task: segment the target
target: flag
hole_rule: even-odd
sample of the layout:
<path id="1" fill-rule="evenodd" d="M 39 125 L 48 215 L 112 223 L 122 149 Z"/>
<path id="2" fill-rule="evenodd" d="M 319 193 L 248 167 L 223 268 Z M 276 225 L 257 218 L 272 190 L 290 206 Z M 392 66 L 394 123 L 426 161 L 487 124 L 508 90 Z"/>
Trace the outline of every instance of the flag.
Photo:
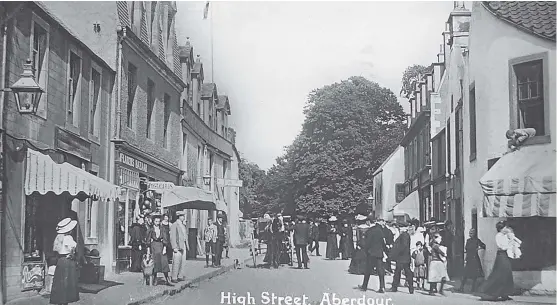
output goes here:
<path id="1" fill-rule="evenodd" d="M 210 4 L 208 0 L 205 5 L 204 11 L 203 14 L 203 19 L 207 19 L 208 17 L 209 10 L 209 6 Z"/>

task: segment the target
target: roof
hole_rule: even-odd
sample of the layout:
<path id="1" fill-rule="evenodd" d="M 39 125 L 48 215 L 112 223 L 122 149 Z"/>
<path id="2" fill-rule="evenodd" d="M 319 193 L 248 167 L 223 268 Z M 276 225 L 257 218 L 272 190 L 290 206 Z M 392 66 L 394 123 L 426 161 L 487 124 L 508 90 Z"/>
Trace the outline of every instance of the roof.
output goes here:
<path id="1" fill-rule="evenodd" d="M 483 1 L 483 5 L 486 9 L 497 17 L 525 31 L 543 38 L 554 41 L 556 40 L 556 2 L 551 1 L 526 1 L 522 2 L 512 1 L 505 2 L 493 1 Z"/>
<path id="2" fill-rule="evenodd" d="M 229 99 L 227 95 L 218 95 L 219 105 L 217 105 L 217 109 L 225 109 L 227 114 L 229 115 L 231 114 L 230 110 L 230 106 Z"/>
<path id="3" fill-rule="evenodd" d="M 375 176 L 381 172 L 383 168 L 387 163 L 395 154 L 401 147 L 402 146 L 397 146 L 395 150 L 388 156 L 376 171 L 374 171 L 373 176 Z"/>
<path id="4" fill-rule="evenodd" d="M 214 95 L 213 94 L 216 89 L 216 85 L 213 83 L 204 83 L 206 84 L 202 84 L 201 91 L 201 98 L 209 98 Z"/>

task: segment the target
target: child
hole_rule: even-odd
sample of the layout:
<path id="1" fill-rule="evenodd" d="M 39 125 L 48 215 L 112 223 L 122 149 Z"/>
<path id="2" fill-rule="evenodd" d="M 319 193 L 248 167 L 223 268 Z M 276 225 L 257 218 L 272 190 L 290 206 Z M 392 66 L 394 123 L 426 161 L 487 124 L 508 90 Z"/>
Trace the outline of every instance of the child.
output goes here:
<path id="1" fill-rule="evenodd" d="M 509 130 L 506 132 L 506 136 L 508 140 L 508 146 L 512 152 L 518 149 L 527 139 L 535 136 L 537 131 L 533 128 L 526 128 L 522 129 Z"/>
<path id="2" fill-rule="evenodd" d="M 416 246 L 417 250 L 412 253 L 412 257 L 415 265 L 414 274 L 416 278 L 417 287 L 425 291 L 425 280 L 427 276 L 426 258 L 427 254 L 427 250 L 424 249 L 421 241 L 417 241 Z"/>
<path id="3" fill-rule="evenodd" d="M 434 291 L 437 286 L 437 283 L 440 283 L 439 294 L 444 295 L 443 289 L 444 285 L 449 279 L 447 271 L 446 258 L 446 248 L 440 245 L 442 238 L 438 232 L 433 235 L 433 239 L 429 248 L 430 257 L 430 261 L 428 273 L 428 281 L 430 284 L 430 295 L 435 295 Z"/>

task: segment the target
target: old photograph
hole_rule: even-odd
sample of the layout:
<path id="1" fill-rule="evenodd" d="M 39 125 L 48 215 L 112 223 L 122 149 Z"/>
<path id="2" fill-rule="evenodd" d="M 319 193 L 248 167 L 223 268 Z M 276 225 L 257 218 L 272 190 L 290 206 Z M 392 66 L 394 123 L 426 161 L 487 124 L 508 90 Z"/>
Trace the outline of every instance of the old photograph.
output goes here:
<path id="1" fill-rule="evenodd" d="M 557 198 L 556 1 L 68 1 L 0 1 L 0 305 L 329 305 L 556 304 Z"/>

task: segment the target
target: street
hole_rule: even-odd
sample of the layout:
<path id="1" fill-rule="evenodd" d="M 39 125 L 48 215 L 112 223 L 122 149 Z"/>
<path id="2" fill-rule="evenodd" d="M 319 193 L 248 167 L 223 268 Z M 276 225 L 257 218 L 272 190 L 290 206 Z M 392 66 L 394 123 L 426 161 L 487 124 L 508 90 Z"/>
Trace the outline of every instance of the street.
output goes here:
<path id="1" fill-rule="evenodd" d="M 449 298 L 453 302 L 460 304 L 527 304 L 523 301 L 491 302 L 480 302 L 477 297 L 467 294 L 458 294 L 446 291 L 446 296 L 428 296 L 426 292 L 417 290 L 414 295 L 410 295 L 407 288 L 401 287 L 397 293 L 388 292 L 384 294 L 379 294 L 374 291 L 378 288 L 378 278 L 373 276 L 369 285 L 365 303 L 358 301 L 364 294 L 357 289 L 357 285 L 361 284 L 362 276 L 352 275 L 347 272 L 350 261 L 344 260 L 327 261 L 324 257 L 310 256 L 310 270 L 298 270 L 294 267 L 284 266 L 277 270 L 272 269 L 244 267 L 240 270 L 235 270 L 200 284 L 174 296 L 165 297 L 152 304 L 178 305 L 257 304 L 289 305 L 296 304 L 303 304 L 305 295 L 305 304 L 340 305 L 358 305 L 362 304 L 385 305 L 408 304 L 446 304 Z M 386 276 L 386 285 L 389 290 L 393 276 Z M 342 297 L 349 299 L 341 302 Z M 322 243 L 322 250 L 326 245 Z M 273 303 L 273 292 L 275 296 Z"/>

